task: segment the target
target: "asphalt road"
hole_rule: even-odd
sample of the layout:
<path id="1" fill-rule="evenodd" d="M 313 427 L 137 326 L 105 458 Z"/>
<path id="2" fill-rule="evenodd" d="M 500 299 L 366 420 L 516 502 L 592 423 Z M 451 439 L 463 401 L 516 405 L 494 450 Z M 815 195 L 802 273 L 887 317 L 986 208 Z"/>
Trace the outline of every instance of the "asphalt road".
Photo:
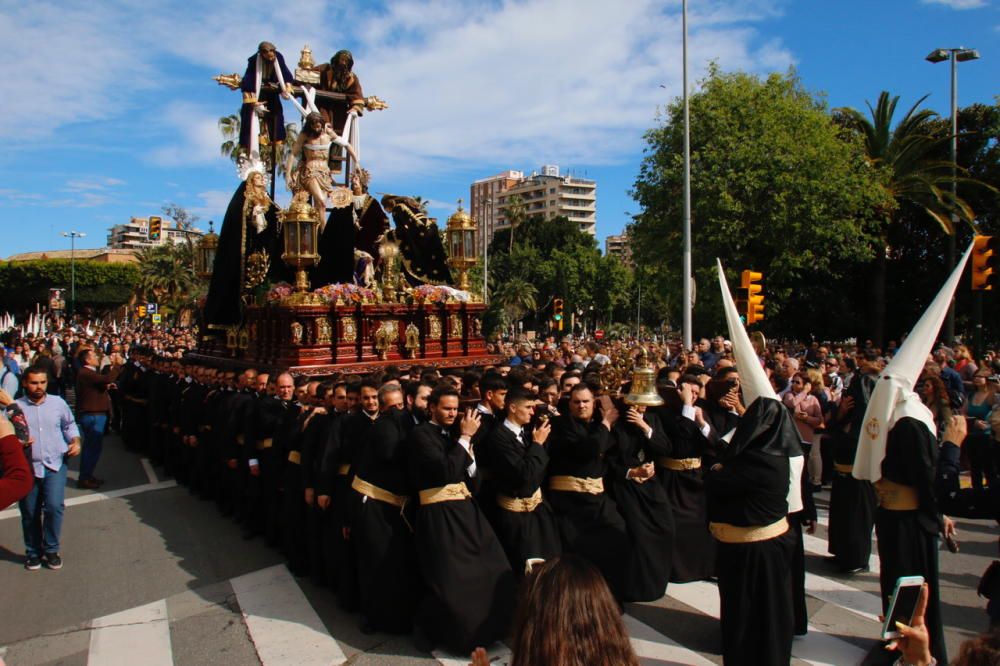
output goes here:
<path id="1" fill-rule="evenodd" d="M 340 611 L 328 591 L 288 573 L 281 556 L 258 539 L 246 542 L 235 524 L 219 515 L 214 505 L 195 498 L 136 455 L 124 451 L 117 437 L 108 437 L 98 475 L 109 481 L 99 493 L 68 488 L 62 551 L 65 564 L 61 571 L 24 571 L 19 517 L 16 507 L 0 513 L 0 653 L 11 666 L 47 664 L 258 664 L 466 664 L 469 659 L 437 653 L 431 656 L 417 652 L 407 637 L 361 634 L 357 617 Z M 828 493 L 818 494 L 822 527 L 806 544 L 811 634 L 795 641 L 793 664 L 870 664 L 881 651 L 877 636 L 878 570 L 851 577 L 837 575 L 826 565 L 824 513 Z M 671 586 L 659 602 L 626 606 L 626 622 L 644 664 L 719 664 L 718 593 L 710 582 Z M 986 628 L 985 602 L 974 594 L 979 577 L 997 554 L 998 527 L 994 522 L 959 520 L 960 554 L 941 553 L 942 604 L 950 656 L 956 655 L 961 642 Z M 503 645 L 494 646 L 497 664 L 505 663 Z"/>

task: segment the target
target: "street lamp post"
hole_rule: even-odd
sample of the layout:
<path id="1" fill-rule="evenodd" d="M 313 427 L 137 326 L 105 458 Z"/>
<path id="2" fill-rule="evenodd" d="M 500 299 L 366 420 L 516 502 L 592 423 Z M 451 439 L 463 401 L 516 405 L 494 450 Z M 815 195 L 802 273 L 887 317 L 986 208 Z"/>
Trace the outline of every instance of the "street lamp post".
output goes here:
<path id="1" fill-rule="evenodd" d="M 682 1 L 682 17 L 683 37 L 682 42 L 683 94 L 683 259 L 682 305 L 683 319 L 683 345 L 686 350 L 691 348 L 693 336 L 692 327 L 692 282 L 691 215 L 690 131 L 690 119 L 688 87 L 687 18 L 687 0 Z"/>
<path id="2" fill-rule="evenodd" d="M 956 171 L 957 155 L 957 62 L 979 59 L 980 55 L 977 50 L 963 47 L 936 49 L 926 56 L 926 60 L 934 64 L 950 60 L 951 68 L 951 97 L 950 104 L 951 126 L 951 136 L 950 149 L 952 176 L 952 193 L 953 201 L 957 194 L 957 175 Z M 956 261 L 956 245 L 955 230 L 958 224 L 958 216 L 952 212 L 953 233 L 948 236 L 947 243 L 947 259 L 949 270 L 954 268 Z M 949 345 L 954 342 L 954 320 L 955 312 L 954 299 L 952 299 L 945 324 L 944 338 Z"/>
<path id="3" fill-rule="evenodd" d="M 70 312 L 71 318 L 75 313 L 75 242 L 76 238 L 82 238 L 86 236 L 86 233 L 73 230 L 69 232 L 62 232 L 62 237 L 69 237 L 71 240 L 71 297 Z"/>

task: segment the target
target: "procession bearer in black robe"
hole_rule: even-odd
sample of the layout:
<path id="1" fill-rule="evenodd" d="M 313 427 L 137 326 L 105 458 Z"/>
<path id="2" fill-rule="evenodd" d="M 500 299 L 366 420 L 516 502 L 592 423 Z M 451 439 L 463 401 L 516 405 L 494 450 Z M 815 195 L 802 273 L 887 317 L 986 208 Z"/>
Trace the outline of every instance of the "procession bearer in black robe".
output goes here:
<path id="1" fill-rule="evenodd" d="M 935 479 L 938 453 L 935 418 L 913 390 L 942 324 L 965 265 L 973 249 L 972 244 L 890 363 L 880 375 L 867 407 L 852 474 L 857 479 L 870 481 L 874 484 L 880 503 L 875 522 L 880 562 L 881 596 L 885 612 L 898 577 L 922 575 L 929 586 L 929 596 L 925 620 L 932 654 L 939 664 L 948 663 L 940 610 L 940 586 L 938 572 L 938 533 L 954 534 L 954 523 L 942 516 L 935 493 Z"/>
<path id="2" fill-rule="evenodd" d="M 586 384 L 580 382 L 570 392 L 569 413 L 553 419 L 553 430 L 548 447 L 549 461 L 548 497 L 556 514 L 565 551 L 581 555 L 600 569 L 616 598 L 621 599 L 624 580 L 624 565 L 629 555 L 629 542 L 626 526 L 613 500 L 605 491 L 604 478 L 608 471 L 606 456 L 613 443 L 611 430 L 618 417 L 618 411 L 607 401 L 596 415 L 594 391 Z"/>
<path id="3" fill-rule="evenodd" d="M 461 421 L 459 439 L 454 438 L 450 431 L 458 415 L 459 395 L 452 387 L 439 387 L 432 392 L 428 402 L 432 421 L 416 426 L 411 435 L 408 454 L 409 479 L 419 498 L 415 539 L 419 565 L 427 590 L 416 615 L 414 637 L 418 648 L 429 649 L 434 645 L 444 645 L 458 653 L 467 654 L 477 646 L 486 646 L 504 637 L 510 621 L 514 602 L 514 578 L 501 545 L 470 493 L 464 481 L 478 472 L 469 442 L 479 426 L 479 417 L 471 409 Z"/>
<path id="4" fill-rule="evenodd" d="M 670 443 L 659 420 L 645 405 L 633 405 L 615 424 L 612 430 L 614 444 L 609 456 L 609 489 L 627 526 L 631 546 L 629 559 L 622 563 L 624 570 L 622 593 L 624 601 L 655 601 L 664 595 L 671 574 L 671 557 L 674 539 L 674 523 L 672 510 L 666 493 L 656 476 L 654 460 L 670 455 Z"/>
<path id="5" fill-rule="evenodd" d="M 803 460 L 798 434 L 787 409 L 781 404 L 764 374 L 732 300 L 720 262 L 718 269 L 722 296 L 745 401 L 749 404 L 729 442 L 721 446 L 717 463 L 706 473 L 705 482 L 708 504 L 709 528 L 717 543 L 717 570 L 721 609 L 723 655 L 725 664 L 789 664 L 794 626 L 792 563 L 798 535 L 790 529 L 787 514 L 802 510 L 800 489 Z"/>
<path id="6" fill-rule="evenodd" d="M 413 511 L 406 467 L 406 439 L 417 423 L 412 415 L 404 409 L 403 389 L 397 383 L 388 383 L 379 388 L 378 397 L 380 413 L 370 432 L 369 441 L 360 448 L 356 456 L 351 487 L 358 496 L 359 503 L 353 521 L 351 540 L 356 554 L 362 618 L 361 629 L 364 633 L 379 631 L 402 633 L 409 632 L 418 600 L 419 584 L 412 530 Z"/>
<path id="7" fill-rule="evenodd" d="M 507 391 L 503 420 L 476 450 L 491 474 L 491 499 L 496 505 L 493 514 L 493 524 L 515 574 L 521 576 L 529 559 L 549 559 L 561 553 L 560 536 L 554 515 L 549 504 L 545 503 L 541 489 L 545 479 L 549 458 L 545 447 L 552 427 L 546 418 L 531 428 L 537 400 L 526 389 L 515 387 Z"/>

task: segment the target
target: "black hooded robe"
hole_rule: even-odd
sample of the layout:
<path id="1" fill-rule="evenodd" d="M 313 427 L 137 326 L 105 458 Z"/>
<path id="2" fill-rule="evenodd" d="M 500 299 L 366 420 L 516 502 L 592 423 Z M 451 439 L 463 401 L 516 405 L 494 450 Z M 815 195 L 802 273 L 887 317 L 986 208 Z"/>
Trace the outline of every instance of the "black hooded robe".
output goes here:
<path id="1" fill-rule="evenodd" d="M 854 403 L 846 428 L 836 430 L 833 440 L 835 470 L 833 474 L 829 513 L 828 550 L 833 555 L 835 564 L 843 570 L 848 571 L 868 567 L 872 548 L 872 533 L 878 501 L 873 485 L 868 481 L 856 479 L 849 470 L 853 466 L 865 411 L 876 380 L 876 376 L 867 374 L 861 376 L 849 386 L 847 395 L 853 397 Z"/>
<path id="2" fill-rule="evenodd" d="M 284 81 L 288 86 L 293 83 L 294 77 L 287 67 L 282 54 L 276 51 L 276 60 L 268 73 L 261 78 L 261 88 L 256 101 L 266 105 L 267 113 L 260 120 L 262 130 L 266 127 L 266 133 L 271 144 L 285 141 L 286 133 L 280 92 L 277 88 L 279 83 L 273 66 L 280 67 Z M 251 116 L 255 111 L 255 103 L 247 102 L 240 107 L 240 146 L 249 155 L 251 143 Z M 254 53 L 248 60 L 247 68 L 241 83 L 241 91 L 246 95 L 253 95 L 256 84 L 256 73 L 258 53 Z M 261 144 L 261 152 L 266 151 L 265 147 Z M 265 85 L 272 84 L 273 88 Z"/>
<path id="3" fill-rule="evenodd" d="M 724 662 L 729 666 L 736 664 L 786 664 L 790 662 L 794 625 L 792 565 L 795 542 L 795 533 L 791 529 L 766 540 L 733 543 L 717 540 L 717 566 L 721 611 L 721 625 Z M 719 462 L 705 474 L 709 521 L 740 527 L 765 527 L 787 517 L 790 455 L 801 455 L 798 433 L 783 405 L 775 399 L 759 398 L 752 403 L 743 416 L 730 444 L 722 451 Z"/>
<path id="4" fill-rule="evenodd" d="M 929 596 L 925 620 L 930 639 L 931 652 L 939 664 L 948 664 L 947 653 L 940 610 L 940 588 L 938 564 L 938 534 L 942 527 L 942 519 L 934 492 L 937 460 L 937 442 L 926 426 L 915 418 L 903 417 L 892 427 L 887 438 L 885 456 L 882 462 L 882 478 L 915 489 L 919 500 L 918 510 L 890 510 L 881 505 L 877 510 L 875 524 L 880 565 L 880 583 L 883 608 L 885 613 L 898 577 L 922 575 L 929 586 Z"/>

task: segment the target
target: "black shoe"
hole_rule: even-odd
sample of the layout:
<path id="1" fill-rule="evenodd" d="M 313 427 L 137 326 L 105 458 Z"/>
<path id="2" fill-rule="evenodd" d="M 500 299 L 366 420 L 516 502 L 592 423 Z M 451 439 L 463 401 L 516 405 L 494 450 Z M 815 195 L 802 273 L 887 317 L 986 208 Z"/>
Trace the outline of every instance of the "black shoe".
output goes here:
<path id="1" fill-rule="evenodd" d="M 82 489 L 96 490 L 100 487 L 100 483 L 95 479 L 82 479 L 78 480 L 77 484 L 77 488 Z"/>
<path id="2" fill-rule="evenodd" d="M 41 569 L 41 560 L 36 556 L 27 556 L 25 560 L 24 569 L 31 571 L 35 571 Z"/>
<path id="3" fill-rule="evenodd" d="M 52 570 L 58 570 L 62 568 L 63 564 L 62 560 L 58 553 L 45 554 L 45 566 Z"/>

